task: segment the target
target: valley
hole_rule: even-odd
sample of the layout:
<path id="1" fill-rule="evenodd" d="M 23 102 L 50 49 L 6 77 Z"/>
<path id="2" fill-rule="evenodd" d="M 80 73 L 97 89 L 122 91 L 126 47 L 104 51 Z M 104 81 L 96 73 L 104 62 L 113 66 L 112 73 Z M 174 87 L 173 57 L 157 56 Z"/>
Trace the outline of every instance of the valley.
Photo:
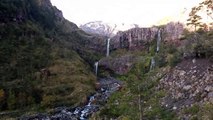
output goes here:
<path id="1" fill-rule="evenodd" d="M 197 10 L 207 6 L 208 12 L 212 10 L 212 0 L 205 0 L 192 10 L 189 17 L 188 25 L 193 27 L 193 30 L 188 29 L 184 23 L 176 22 L 172 21 L 163 25 L 147 27 L 142 27 L 136 26 L 124 31 L 119 31 L 115 33 L 116 25 L 111 26 L 101 21 L 90 22 L 79 27 L 63 17 L 63 13 L 55 6 L 53 6 L 50 0 L 2 0 L 0 4 L 0 113 L 0 119 L 5 120 L 11 120 L 15 119 L 24 120 L 131 120 L 213 120 L 213 29 L 212 24 L 202 23 L 198 23 L 196 16 Z"/>

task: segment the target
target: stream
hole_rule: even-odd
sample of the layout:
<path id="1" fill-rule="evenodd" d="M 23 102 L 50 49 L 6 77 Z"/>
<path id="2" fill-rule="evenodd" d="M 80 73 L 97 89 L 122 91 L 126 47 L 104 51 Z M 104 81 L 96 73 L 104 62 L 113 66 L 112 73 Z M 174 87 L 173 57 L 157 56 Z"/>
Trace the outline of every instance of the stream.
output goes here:
<path id="1" fill-rule="evenodd" d="M 107 101 L 111 94 L 119 90 L 122 86 L 122 82 L 111 77 L 107 77 L 109 78 L 100 78 L 98 81 L 98 87 L 96 92 L 92 95 L 88 97 L 88 101 L 86 105 L 73 108 L 65 107 L 61 107 L 55 108 L 53 113 L 52 114 L 42 113 L 36 114 L 38 115 L 23 117 L 19 118 L 19 120 L 88 120 L 91 115 L 96 112 L 107 103 Z"/>

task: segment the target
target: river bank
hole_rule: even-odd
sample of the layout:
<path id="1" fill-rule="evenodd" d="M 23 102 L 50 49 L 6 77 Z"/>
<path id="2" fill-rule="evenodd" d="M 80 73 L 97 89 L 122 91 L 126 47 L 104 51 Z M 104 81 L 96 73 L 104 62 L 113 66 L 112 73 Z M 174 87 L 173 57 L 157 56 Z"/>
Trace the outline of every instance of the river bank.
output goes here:
<path id="1" fill-rule="evenodd" d="M 54 109 L 52 113 L 39 113 L 35 115 L 29 116 L 22 116 L 18 119 L 21 120 L 59 120 L 57 119 L 64 120 L 85 120 L 89 119 L 90 116 L 99 110 L 106 104 L 108 99 L 111 95 L 113 93 L 121 89 L 123 83 L 122 82 L 111 77 L 107 77 L 109 78 L 100 78 L 98 81 L 96 90 L 97 89 L 95 93 L 90 96 L 88 96 L 88 99 L 85 105 L 78 106 L 73 108 L 71 107 L 59 107 Z"/>

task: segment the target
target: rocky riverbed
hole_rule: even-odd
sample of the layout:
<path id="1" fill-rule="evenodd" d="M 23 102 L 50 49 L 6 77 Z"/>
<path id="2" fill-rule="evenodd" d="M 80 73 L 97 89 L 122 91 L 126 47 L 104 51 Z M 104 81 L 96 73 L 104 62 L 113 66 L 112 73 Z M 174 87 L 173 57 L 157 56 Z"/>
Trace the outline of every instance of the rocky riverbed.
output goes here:
<path id="1" fill-rule="evenodd" d="M 99 79 L 97 84 L 96 85 L 97 91 L 92 95 L 88 97 L 88 101 L 85 105 L 81 106 L 78 106 L 74 108 L 70 107 L 59 107 L 54 109 L 52 113 L 41 113 L 31 116 L 23 116 L 18 119 L 21 120 L 80 120 L 87 120 L 91 115 L 99 110 L 100 110 L 101 107 L 103 107 L 112 93 L 118 91 L 122 86 L 122 82 L 111 77 L 107 78 L 103 78 Z"/>

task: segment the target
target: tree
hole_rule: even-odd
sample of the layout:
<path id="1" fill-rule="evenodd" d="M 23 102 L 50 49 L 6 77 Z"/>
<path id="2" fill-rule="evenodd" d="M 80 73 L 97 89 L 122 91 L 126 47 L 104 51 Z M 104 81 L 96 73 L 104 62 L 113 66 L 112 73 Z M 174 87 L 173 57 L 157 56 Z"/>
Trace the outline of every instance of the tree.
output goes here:
<path id="1" fill-rule="evenodd" d="M 206 9 L 206 12 L 209 17 L 213 20 L 213 12 L 212 14 L 213 10 L 213 1 L 211 0 L 205 0 L 204 2 L 200 3 L 199 7 L 204 7 L 205 5 Z"/>
<path id="2" fill-rule="evenodd" d="M 191 12 L 190 12 L 189 16 L 190 18 L 186 21 L 188 21 L 190 22 L 186 24 L 189 25 L 193 25 L 194 27 L 195 32 L 197 27 L 199 27 L 197 26 L 202 27 L 202 23 L 199 21 L 202 19 L 198 14 L 197 16 L 197 11 L 196 7 L 193 7 Z"/>
<path id="3" fill-rule="evenodd" d="M 204 0 L 203 2 L 199 3 L 199 5 L 195 7 L 194 6 L 189 14 L 189 19 L 186 21 L 188 21 L 187 25 L 191 25 L 194 26 L 194 30 L 196 31 L 197 27 L 204 28 L 206 24 L 207 23 L 203 23 L 201 22 L 202 18 L 199 14 L 199 12 L 204 11 L 205 11 L 204 14 L 205 12 L 207 16 L 210 17 L 211 20 L 213 20 L 213 1 L 211 0 Z"/>
<path id="4" fill-rule="evenodd" d="M 9 95 L 7 99 L 7 103 L 8 107 L 10 110 L 14 109 L 16 104 L 16 100 L 15 93 L 11 90 L 9 90 Z"/>

